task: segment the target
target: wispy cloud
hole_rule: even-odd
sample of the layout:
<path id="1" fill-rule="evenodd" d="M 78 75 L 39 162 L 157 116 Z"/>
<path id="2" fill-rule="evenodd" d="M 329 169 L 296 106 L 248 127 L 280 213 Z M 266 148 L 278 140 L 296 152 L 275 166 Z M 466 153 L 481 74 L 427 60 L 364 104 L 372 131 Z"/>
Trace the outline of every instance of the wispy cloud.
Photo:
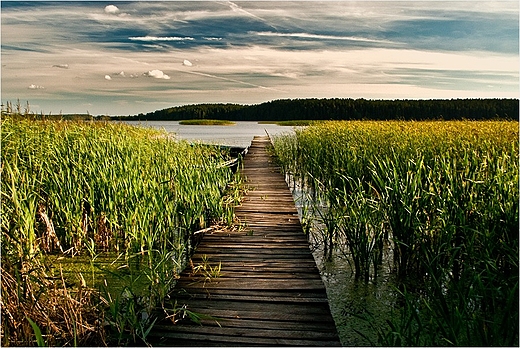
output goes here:
<path id="1" fill-rule="evenodd" d="M 302 32 L 298 33 L 291 33 L 269 32 L 250 32 L 251 34 L 260 36 L 275 37 L 302 38 L 300 39 L 330 40 L 351 41 L 360 42 L 377 43 L 391 45 L 400 44 L 402 45 L 403 43 L 388 40 L 351 36 L 345 36 L 329 35 L 306 33 Z"/>
<path id="2" fill-rule="evenodd" d="M 265 19 L 258 16 L 254 14 L 250 11 L 246 10 L 242 7 L 230 1 L 225 2 L 231 9 L 233 11 L 240 14 L 243 14 L 252 18 L 258 20 L 267 24 L 271 27 L 276 30 L 278 30 L 275 26 L 270 23 Z"/>
<path id="3" fill-rule="evenodd" d="M 68 69 L 69 67 L 69 65 L 67 64 L 54 64 L 53 67 L 64 69 Z"/>
<path id="4" fill-rule="evenodd" d="M 222 41 L 223 38 L 219 37 L 203 37 L 204 40 L 211 41 Z"/>
<path id="5" fill-rule="evenodd" d="M 258 84 L 248 82 L 232 78 L 229 78 L 207 73 L 192 71 L 182 71 L 180 72 L 184 73 L 201 76 L 206 77 L 213 79 L 219 80 L 236 83 L 242 85 L 273 91 L 277 92 L 281 92 L 285 93 L 286 91 L 276 88 L 263 86 Z"/>
<path id="6" fill-rule="evenodd" d="M 152 41 L 150 42 L 157 41 L 191 41 L 195 39 L 192 37 L 184 37 L 170 36 L 166 37 L 148 36 L 144 36 L 142 37 L 129 37 L 129 40 L 136 41 Z"/>

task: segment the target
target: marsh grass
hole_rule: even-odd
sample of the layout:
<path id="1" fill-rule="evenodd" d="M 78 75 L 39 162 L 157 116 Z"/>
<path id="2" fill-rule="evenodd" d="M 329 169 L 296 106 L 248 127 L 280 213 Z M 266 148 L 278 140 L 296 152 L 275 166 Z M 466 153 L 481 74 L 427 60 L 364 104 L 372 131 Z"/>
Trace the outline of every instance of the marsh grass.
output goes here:
<path id="1" fill-rule="evenodd" d="M 505 121 L 407 122 L 392 121 L 382 122 L 326 122 L 295 130 L 295 134 L 274 137 L 275 149 L 282 168 L 314 196 L 309 204 L 324 205 L 314 217 L 321 222 L 320 239 L 329 251 L 335 247 L 351 257 L 356 278 L 375 281 L 383 250 L 382 243 L 389 245 L 393 260 L 392 269 L 400 285 L 395 315 L 389 321 L 387 327 L 380 328 L 379 343 L 385 345 L 518 345 L 518 202 L 518 123 Z M 316 212 L 311 206 L 305 211 Z"/>
<path id="2" fill-rule="evenodd" d="M 37 346 L 72 345 L 78 346 L 91 344 L 106 345 L 101 320 L 102 316 L 98 304 L 99 297 L 95 290 L 81 287 L 74 289 L 70 288 L 63 276 L 50 280 L 43 267 L 37 260 L 24 262 L 20 267 L 13 267 L 7 259 L 2 261 L 2 345 L 7 346 Z"/>
<path id="3" fill-rule="evenodd" d="M 308 126 L 322 121 L 312 120 L 288 120 L 286 121 L 261 121 L 257 123 L 262 124 L 275 124 L 281 126 L 288 126 L 292 127 L 297 126 Z"/>
<path id="4" fill-rule="evenodd" d="M 179 121 L 180 126 L 181 125 L 207 125 L 226 126 L 231 126 L 236 124 L 237 123 L 227 120 L 206 119 L 192 119 L 190 120 L 183 120 Z"/>
<path id="5" fill-rule="evenodd" d="M 229 168 L 221 165 L 228 158 L 226 153 L 215 147 L 171 141 L 166 134 L 155 130 L 103 122 L 35 121 L 5 117 L 1 123 L 2 163 L 1 199 L 2 263 L 2 344 L 31 344 L 35 334 L 25 316 L 29 317 L 40 329 L 46 344 L 109 344 L 111 338 L 118 344 L 129 344 L 144 340 L 154 322 L 152 307 L 161 305 L 193 249 L 191 233 L 216 222 L 233 220 L 233 206 L 240 198 L 240 184 Z M 88 266 L 86 272 L 77 272 L 70 278 L 56 275 L 57 266 L 70 268 L 76 258 L 86 258 Z M 45 306 L 60 303 L 70 311 L 55 319 Z M 99 259 L 111 254 L 118 263 L 117 269 L 100 267 Z M 115 294 L 111 283 L 124 284 L 122 293 Z M 105 291 L 99 291 L 99 278 L 109 280 Z M 99 325 L 105 320 L 110 323 L 109 333 L 103 337 L 106 327 Z M 59 257 L 59 263 L 50 266 L 48 258 Z M 21 309 L 14 315 L 14 303 Z"/>

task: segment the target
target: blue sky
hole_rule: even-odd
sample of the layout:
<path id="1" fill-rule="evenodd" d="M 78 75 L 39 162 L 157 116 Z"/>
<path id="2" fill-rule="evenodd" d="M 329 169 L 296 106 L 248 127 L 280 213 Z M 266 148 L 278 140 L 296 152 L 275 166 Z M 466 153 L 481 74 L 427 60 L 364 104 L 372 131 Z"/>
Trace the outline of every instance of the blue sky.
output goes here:
<path id="1" fill-rule="evenodd" d="M 199 103 L 234 103 L 249 104 L 284 98 L 331 98 L 404 99 L 461 98 L 519 98 L 519 5 L 517 1 L 416 1 L 412 2 L 376 1 L 301 2 L 278 1 L 207 2 L 199 1 L 83 2 L 79 1 L 57 2 L 1 2 L 1 25 L 1 83 L 2 101 L 29 101 L 32 111 L 56 114 L 77 112 L 94 114 L 125 115 L 147 112 L 172 106 Z"/>

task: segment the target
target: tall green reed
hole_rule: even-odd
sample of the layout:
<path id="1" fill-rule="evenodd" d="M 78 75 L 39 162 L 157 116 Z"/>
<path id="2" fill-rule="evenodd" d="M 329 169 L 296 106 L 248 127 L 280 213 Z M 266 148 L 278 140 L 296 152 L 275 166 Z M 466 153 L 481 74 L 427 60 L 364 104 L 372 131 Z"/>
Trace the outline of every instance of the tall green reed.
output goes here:
<path id="1" fill-rule="evenodd" d="M 373 188 L 365 185 L 361 179 L 353 179 L 342 176 L 341 178 L 347 182 L 343 185 L 343 189 L 337 189 L 336 197 L 331 203 L 333 208 L 343 212 L 341 219 L 338 222 L 342 238 L 339 240 L 344 240 L 349 251 L 354 264 L 354 271 L 356 279 L 362 278 L 367 283 L 372 272 L 373 278 L 377 278 L 378 268 L 382 264 L 384 243 L 385 236 L 383 227 L 384 221 L 380 202 L 373 198 L 371 192 Z M 345 190 L 345 186 L 351 188 L 351 191 Z"/>
<path id="2" fill-rule="evenodd" d="M 222 213 L 221 200 L 223 191 L 231 178 L 230 170 L 218 166 L 221 161 L 215 149 L 178 142 L 173 142 L 150 130 L 138 131 L 124 125 L 59 123 L 44 122 L 32 124 L 22 121 L 15 122 L 8 120 L 3 121 L 3 153 L 4 167 L 3 174 L 4 210 L 16 214 L 19 218 L 10 218 L 11 214 L 5 214 L 5 231 L 14 232 L 7 224 L 17 225 L 28 249 L 35 247 L 36 208 L 38 203 L 44 204 L 62 245 L 73 252 L 81 252 L 85 241 L 93 239 L 99 248 L 109 250 L 123 250 L 138 252 L 177 238 L 179 231 L 203 227 L 213 219 L 219 219 Z"/>
<path id="3" fill-rule="evenodd" d="M 160 304 L 192 250 L 191 233 L 222 219 L 231 220 L 233 204 L 238 198 L 239 185 L 230 184 L 234 177 L 229 168 L 221 165 L 226 155 L 218 148 L 171 140 L 165 133 L 149 129 L 137 128 L 121 124 L 96 122 L 30 121 L 7 117 L 2 120 L 2 167 L 1 198 L 2 262 L 6 261 L 22 273 L 22 264 L 38 259 L 41 254 L 63 252 L 67 255 L 86 255 L 93 258 L 99 253 L 108 252 L 123 256 L 128 262 L 152 271 L 147 277 L 154 293 L 142 295 L 155 298 Z"/>
<path id="4" fill-rule="evenodd" d="M 362 275 L 360 260 L 355 258 L 360 249 L 370 250 L 370 231 L 377 231 L 377 235 L 387 235 L 392 248 L 394 270 L 402 282 L 411 286 L 402 292 L 406 305 L 401 309 L 402 321 L 391 321 L 392 335 L 380 335 L 382 344 L 393 344 L 385 338 L 421 332 L 421 341 L 430 344 L 506 344 L 518 341 L 518 326 L 505 325 L 509 317 L 518 322 L 518 122 L 386 122 L 327 122 L 296 130 L 295 135 L 275 138 L 275 148 L 285 170 L 296 175 L 321 198 L 327 200 L 326 209 L 341 207 L 344 213 L 338 214 L 324 231 L 341 230 L 344 238 L 334 238 L 336 248 L 347 247 L 354 261 L 354 273 Z M 413 337 L 402 337 L 401 344 L 413 344 Z"/>

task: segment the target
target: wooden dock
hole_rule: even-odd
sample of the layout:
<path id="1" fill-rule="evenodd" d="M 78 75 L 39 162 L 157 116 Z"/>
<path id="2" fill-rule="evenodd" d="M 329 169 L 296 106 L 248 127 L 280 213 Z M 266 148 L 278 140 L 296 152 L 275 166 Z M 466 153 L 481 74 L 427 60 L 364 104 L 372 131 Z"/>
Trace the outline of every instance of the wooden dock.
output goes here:
<path id="1" fill-rule="evenodd" d="M 196 272 L 190 266 L 182 273 L 173 295 L 178 307 L 185 306 L 188 310 L 200 315 L 201 323 L 195 323 L 189 320 L 181 320 L 175 324 L 163 322 L 156 325 L 150 335 L 150 341 L 155 345 L 182 346 L 340 346 L 339 338 L 330 312 L 325 289 L 301 226 L 292 196 L 279 170 L 265 149 L 269 142 L 269 137 L 255 137 L 245 159 L 242 171 L 249 189 L 241 206 L 236 208 L 236 215 L 244 226 L 237 231 L 208 233 L 204 236 L 192 259 Z M 206 271 L 201 270 L 206 265 Z"/>

